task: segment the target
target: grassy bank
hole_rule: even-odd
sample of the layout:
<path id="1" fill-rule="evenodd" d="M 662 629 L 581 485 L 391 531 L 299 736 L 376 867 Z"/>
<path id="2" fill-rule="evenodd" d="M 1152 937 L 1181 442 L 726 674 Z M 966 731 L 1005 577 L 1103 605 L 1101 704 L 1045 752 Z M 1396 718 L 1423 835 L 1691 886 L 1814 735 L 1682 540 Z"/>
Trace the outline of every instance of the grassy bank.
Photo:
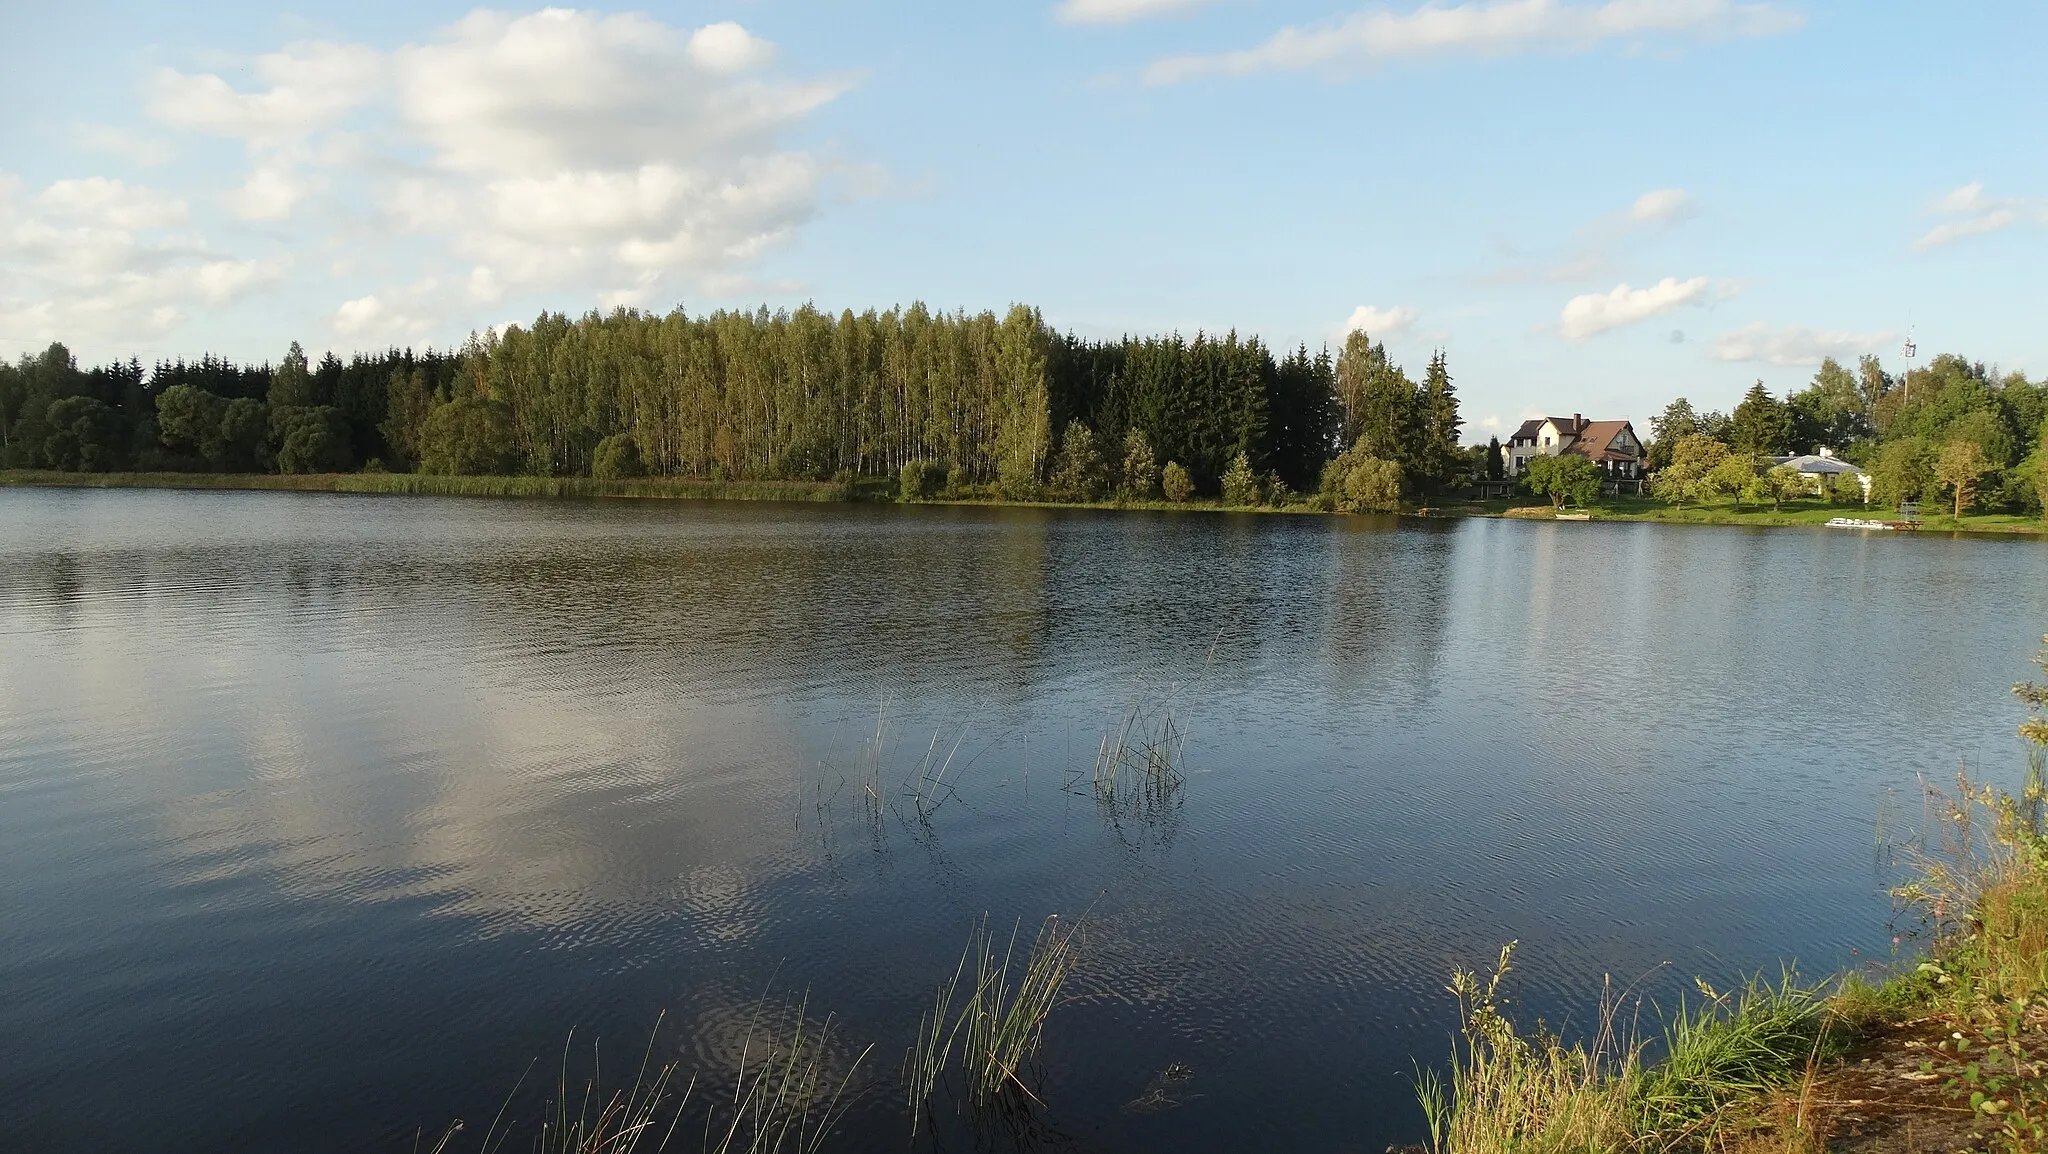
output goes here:
<path id="1" fill-rule="evenodd" d="M 1954 792 L 1927 795 L 1938 824 L 1913 851 L 1914 878 L 1893 893 L 1927 929 L 1928 951 L 1874 974 L 1850 974 L 1810 988 L 1789 976 L 1723 992 L 1699 982 L 1697 997 L 1671 1011 L 1661 1032 L 1645 1035 L 1634 1026 L 1640 1006 L 1611 997 L 1592 1036 L 1569 1044 L 1541 1028 L 1526 1032 L 1514 1023 L 1500 989 L 1514 962 L 1511 944 L 1488 973 L 1458 972 L 1451 986 L 1463 1010 L 1464 1029 L 1448 1076 L 1425 1076 L 1421 1086 L 1432 1154 L 1506 1154 L 1510 1151 L 1571 1151 L 1595 1154 L 1716 1150 L 1808 1154 L 1837 1149 L 1900 1152 L 1970 1149 L 2030 1154 L 2048 1147 L 2048 833 L 2044 833 L 2043 753 L 2048 751 L 2048 721 L 2037 715 L 2022 731 L 2036 746 L 2024 786 L 2015 796 L 1959 780 Z M 2048 706 L 2048 688 L 2023 685 L 2017 692 L 2037 708 Z"/>
<path id="2" fill-rule="evenodd" d="M 1815 500 L 1786 502 L 1781 508 L 1757 505 L 1739 506 L 1730 501 L 1678 508 L 1647 497 L 1620 497 L 1606 500 L 1587 509 L 1596 520 L 1649 521 L 1667 523 L 1760 526 L 1819 526 L 1836 517 L 1881 520 L 1897 518 L 1897 513 L 1876 507 L 1837 504 Z M 1934 509 L 1923 509 L 1921 530 L 2033 534 L 2048 532 L 2048 520 L 2006 513 L 1967 513 L 1959 519 Z"/>
<path id="3" fill-rule="evenodd" d="M 249 490 L 494 497 L 626 498 L 830 502 L 854 500 L 866 494 L 861 486 L 826 482 L 772 481 L 732 482 L 662 478 L 610 481 L 574 477 L 486 476 L 449 476 L 403 473 L 348 473 L 299 475 L 171 473 L 89 473 L 11 470 L 0 472 L 0 486 L 20 486 Z"/>

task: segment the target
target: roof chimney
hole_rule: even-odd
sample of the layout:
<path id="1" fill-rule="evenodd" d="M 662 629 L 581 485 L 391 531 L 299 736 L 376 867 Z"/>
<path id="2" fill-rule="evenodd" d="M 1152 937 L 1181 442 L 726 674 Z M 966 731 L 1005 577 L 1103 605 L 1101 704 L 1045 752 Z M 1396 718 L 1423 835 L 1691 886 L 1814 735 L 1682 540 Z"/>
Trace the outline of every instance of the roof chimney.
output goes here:
<path id="1" fill-rule="evenodd" d="M 1576 431 L 1584 426 L 1585 422 L 1582 414 L 1574 413 L 1574 430 Z"/>

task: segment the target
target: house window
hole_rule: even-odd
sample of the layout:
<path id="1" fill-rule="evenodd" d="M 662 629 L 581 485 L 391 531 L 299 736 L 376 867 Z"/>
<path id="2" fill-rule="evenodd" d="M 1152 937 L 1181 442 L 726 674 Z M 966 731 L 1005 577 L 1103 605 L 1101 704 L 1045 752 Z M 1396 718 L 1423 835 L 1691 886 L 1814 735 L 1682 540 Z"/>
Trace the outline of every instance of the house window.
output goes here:
<path id="1" fill-rule="evenodd" d="M 1543 446 L 1546 448 L 1550 447 L 1552 439 L 1548 436 L 1543 437 Z"/>

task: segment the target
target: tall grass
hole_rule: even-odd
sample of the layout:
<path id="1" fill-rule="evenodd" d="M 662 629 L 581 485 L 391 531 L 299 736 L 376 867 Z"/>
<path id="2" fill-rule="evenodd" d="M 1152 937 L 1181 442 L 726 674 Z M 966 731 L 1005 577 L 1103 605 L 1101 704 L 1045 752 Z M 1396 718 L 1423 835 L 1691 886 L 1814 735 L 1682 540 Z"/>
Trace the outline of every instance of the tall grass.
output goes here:
<path id="1" fill-rule="evenodd" d="M 921 1018 L 916 1040 L 907 1057 L 905 1072 L 914 1137 L 937 1089 L 955 1066 L 963 1078 L 967 1103 L 980 1112 L 1012 1104 L 1020 1097 L 1036 1104 L 1039 1100 L 1022 1074 L 1042 1045 L 1045 1024 L 1077 962 L 1077 927 L 1053 915 L 1044 921 L 1026 951 L 1020 954 L 1021 923 L 1000 946 L 985 919 L 975 927 L 952 977 L 935 991 L 931 1009 Z"/>
<path id="2" fill-rule="evenodd" d="M 1623 1018 L 1625 999 L 1611 992 L 1603 1001 L 1597 1025 L 1588 1039 L 1569 1043 L 1543 1028 L 1524 1034 L 1509 1019 L 1501 984 L 1512 971 L 1515 943 L 1507 945 L 1487 975 L 1459 969 L 1450 984 L 1463 1016 L 1462 1035 L 1448 1076 L 1427 1071 L 1417 1086 L 1434 1154 L 1672 1151 L 1712 1146 L 1729 1105 L 1769 1089 L 1793 1084 L 1839 1050 L 1842 1037 L 1817 989 L 1799 985 L 1788 973 L 1777 984 L 1754 979 L 1738 990 L 1721 993 L 1700 982 L 1700 1000 L 1679 1005 L 1654 1045 Z"/>
<path id="3" fill-rule="evenodd" d="M 836 1079 L 831 1074 L 834 1025 L 830 1016 L 814 1021 L 806 1001 L 776 1004 L 764 998 L 754 1006 L 741 1044 L 731 1095 L 707 1104 L 699 1149 L 705 1154 L 817 1154 L 849 1106 L 849 1085 L 873 1047 L 860 1050 Z M 511 1098 L 472 1148 L 462 1143 L 464 1123 L 454 1122 L 428 1150 L 426 1154 L 455 1154 L 472 1149 L 479 1154 L 497 1154 L 522 1133 L 532 1154 L 632 1154 L 669 1149 L 680 1129 L 698 1079 L 681 1080 L 679 1059 L 655 1064 L 656 1024 L 630 1087 L 606 1090 L 596 1046 L 592 1046 L 588 1076 L 572 1076 L 572 1047 L 566 1044 L 556 1086 L 533 1125 L 522 1127 L 510 1118 Z"/>

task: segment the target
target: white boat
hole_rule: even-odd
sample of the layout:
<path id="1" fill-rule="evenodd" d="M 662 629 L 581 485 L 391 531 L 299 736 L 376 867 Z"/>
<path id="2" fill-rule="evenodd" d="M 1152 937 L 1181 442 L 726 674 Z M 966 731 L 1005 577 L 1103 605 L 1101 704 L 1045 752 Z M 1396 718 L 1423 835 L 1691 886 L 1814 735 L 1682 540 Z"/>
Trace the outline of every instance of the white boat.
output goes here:
<path id="1" fill-rule="evenodd" d="M 1826 527 L 1877 530 L 1892 530 L 1898 527 L 1895 523 L 1868 519 L 1843 517 L 1836 517 L 1826 522 Z"/>

